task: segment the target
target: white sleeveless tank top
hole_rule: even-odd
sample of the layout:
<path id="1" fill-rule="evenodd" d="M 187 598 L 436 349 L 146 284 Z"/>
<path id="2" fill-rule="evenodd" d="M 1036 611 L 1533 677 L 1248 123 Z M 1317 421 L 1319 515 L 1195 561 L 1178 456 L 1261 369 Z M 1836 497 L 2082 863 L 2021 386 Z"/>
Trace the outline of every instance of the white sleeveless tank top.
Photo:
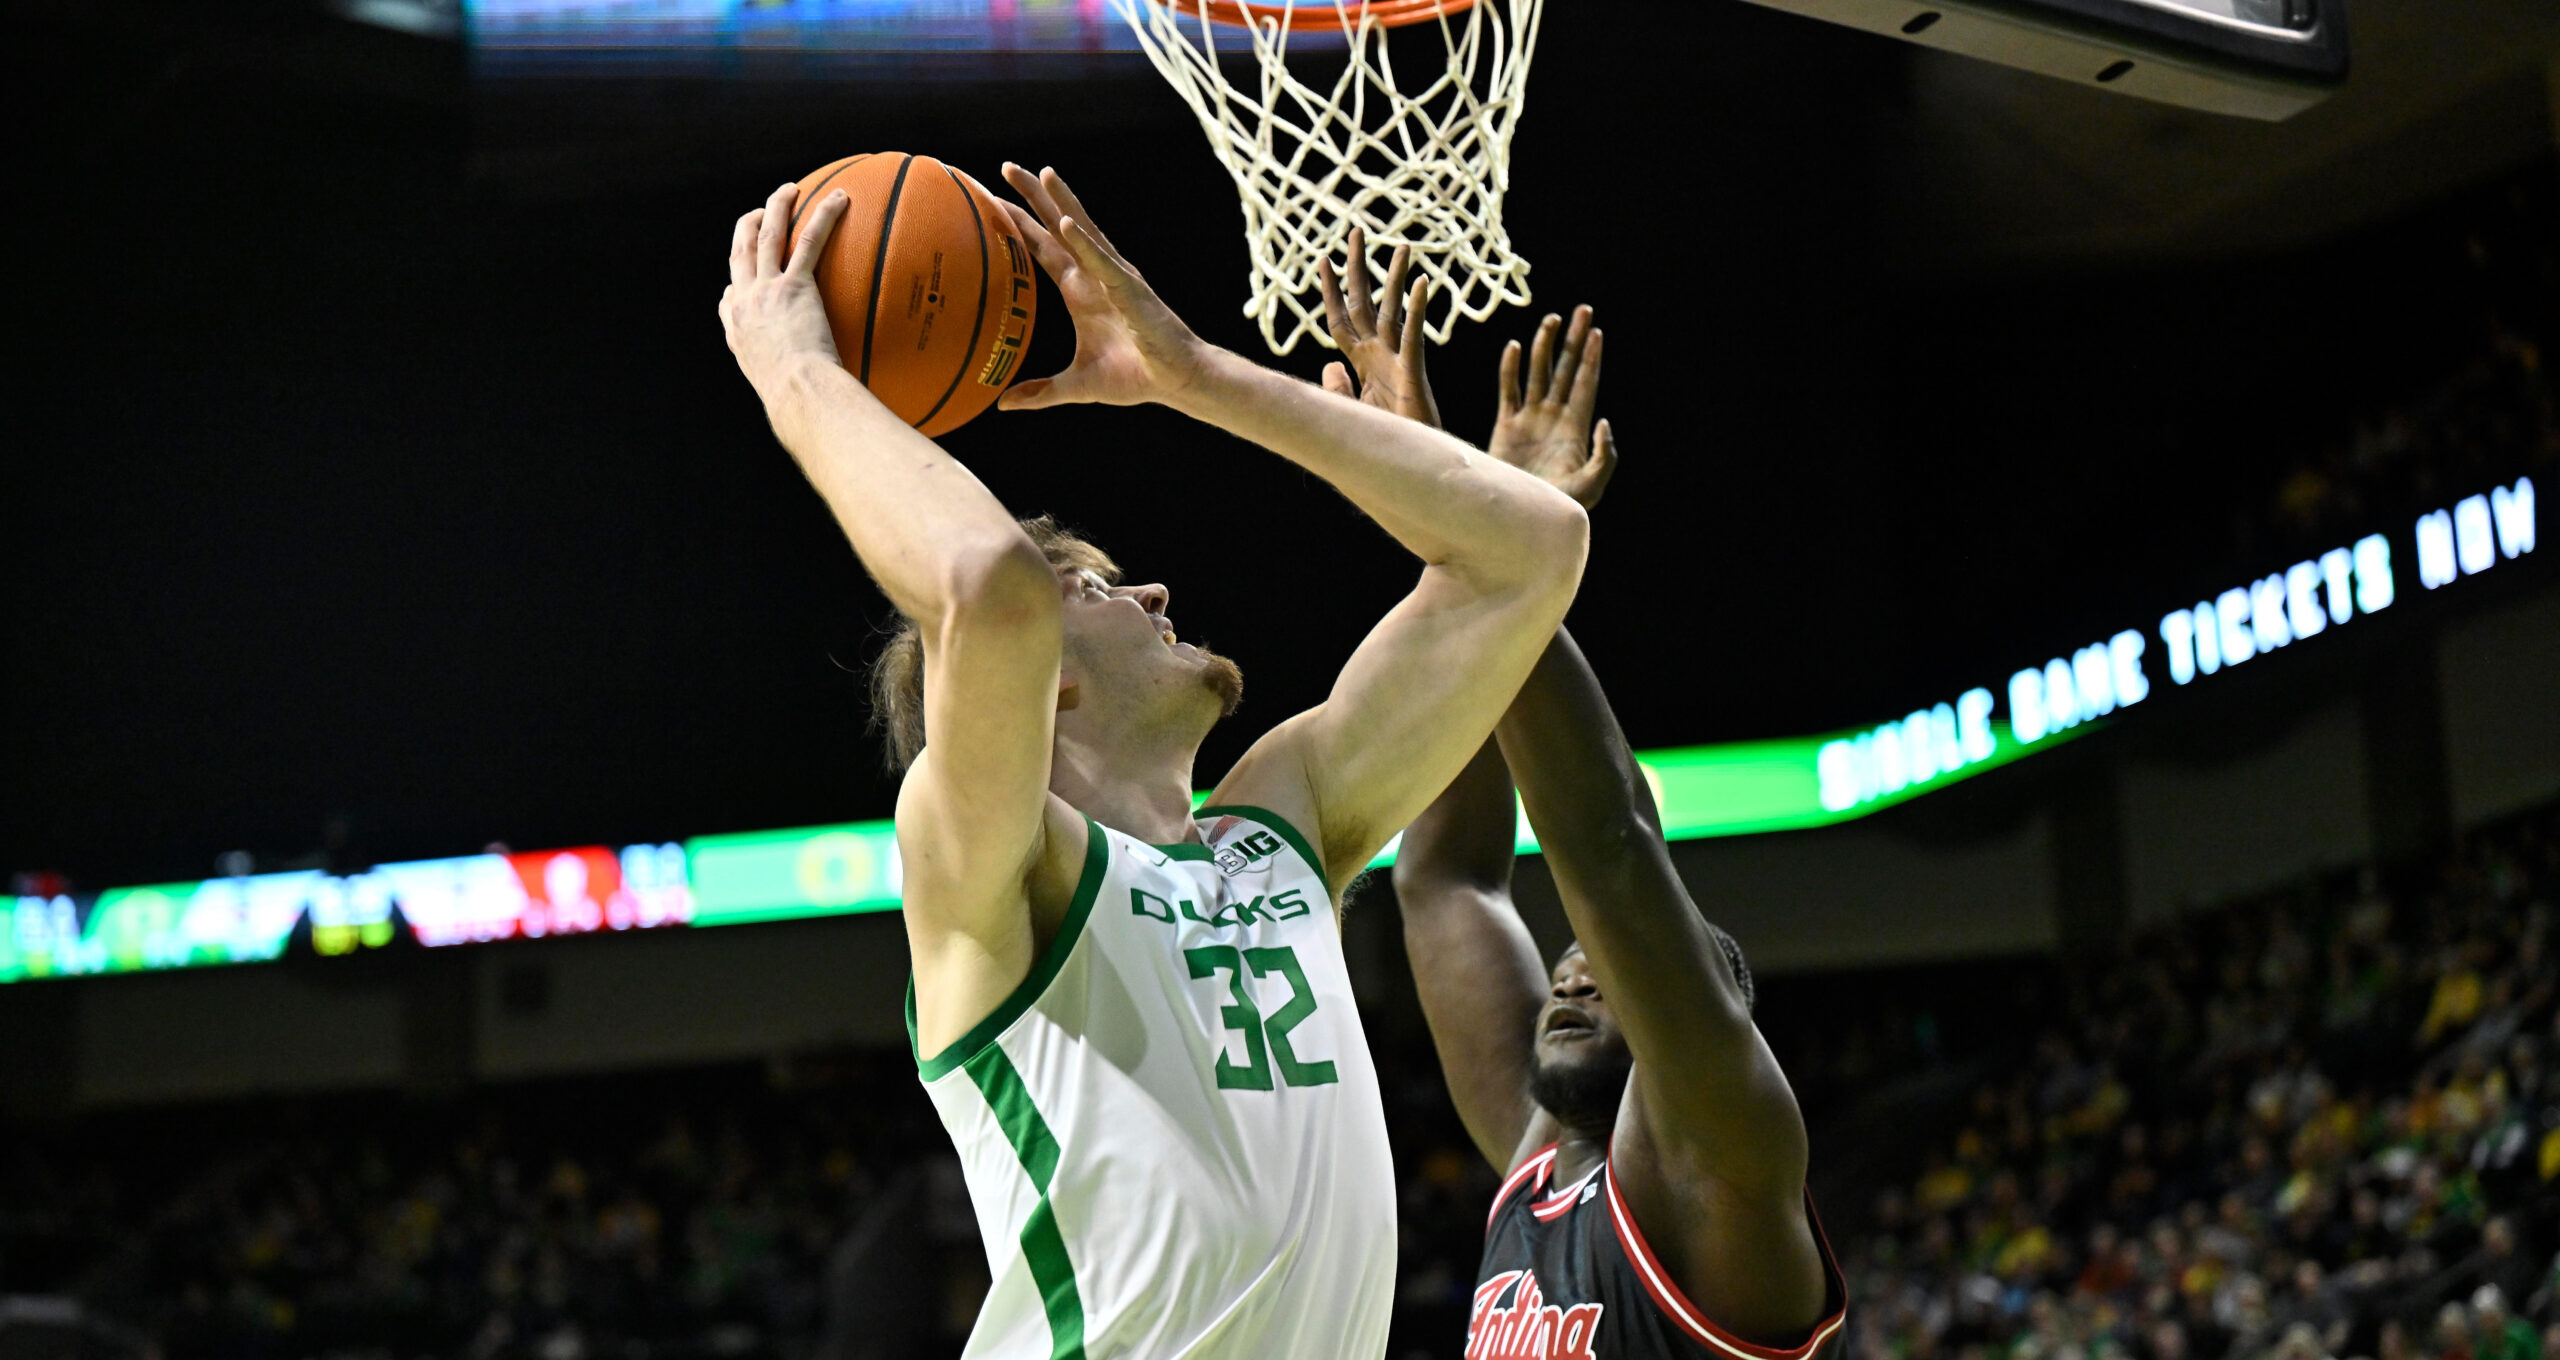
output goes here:
<path id="1" fill-rule="evenodd" d="M 957 1147 L 986 1249 L 992 1285 L 965 1352 L 966 1360 L 1380 1357 L 1386 1345 L 1397 1248 L 1395 1188 L 1382 1104 L 1320 863 L 1300 832 L 1264 809 L 1204 807 L 1195 818 L 1206 845 L 1153 846 L 1091 822 L 1082 876 L 1060 931 L 1018 990 L 942 1054 L 918 1057 L 920 1076 Z"/>

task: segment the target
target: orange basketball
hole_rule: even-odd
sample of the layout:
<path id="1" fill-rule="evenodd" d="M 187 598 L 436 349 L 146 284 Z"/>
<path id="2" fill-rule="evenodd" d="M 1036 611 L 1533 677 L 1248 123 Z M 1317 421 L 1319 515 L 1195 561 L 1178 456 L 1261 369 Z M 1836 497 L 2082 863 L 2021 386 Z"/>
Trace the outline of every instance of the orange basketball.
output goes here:
<path id="1" fill-rule="evenodd" d="M 887 152 L 851 156 L 819 168 L 800 181 L 790 241 L 817 203 L 834 190 L 845 190 L 851 202 L 817 261 L 816 276 L 842 363 L 895 413 L 928 436 L 950 432 L 984 411 L 1015 376 L 1034 323 L 1036 293 L 1029 247 L 986 189 L 968 175 L 927 156 Z"/>

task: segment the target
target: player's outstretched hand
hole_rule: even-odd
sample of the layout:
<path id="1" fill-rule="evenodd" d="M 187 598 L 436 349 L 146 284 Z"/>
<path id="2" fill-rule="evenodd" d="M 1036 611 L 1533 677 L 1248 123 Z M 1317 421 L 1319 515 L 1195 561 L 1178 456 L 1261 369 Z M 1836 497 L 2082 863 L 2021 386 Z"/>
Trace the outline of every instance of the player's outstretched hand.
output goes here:
<path id="1" fill-rule="evenodd" d="M 1093 223 L 1081 202 L 1053 168 L 1035 174 L 1008 162 L 1002 174 L 1027 206 L 1003 205 L 1058 288 L 1076 327 L 1077 347 L 1073 362 L 1054 376 L 1017 382 L 998 399 L 1001 410 L 1021 410 L 1073 403 L 1131 405 L 1168 400 L 1196 379 L 1208 348 L 1161 300 Z"/>
<path id="2" fill-rule="evenodd" d="M 730 281 L 718 307 L 728 344 L 746 377 L 768 401 L 793 363 L 815 357 L 833 365 L 840 362 L 814 275 L 817 257 L 849 203 L 842 190 L 830 193 L 815 206 L 786 257 L 785 242 L 798 190 L 795 183 L 784 183 L 761 208 L 745 213 L 735 225 L 729 256 Z"/>
<path id="3" fill-rule="evenodd" d="M 1348 290 L 1329 259 L 1319 261 L 1319 280 L 1331 337 L 1358 376 L 1358 400 L 1438 428 L 1441 422 L 1427 376 L 1422 327 L 1429 290 L 1428 279 L 1414 279 L 1408 290 L 1409 249 L 1400 245 L 1392 255 L 1382 290 L 1383 301 L 1374 304 L 1366 263 L 1364 232 L 1354 225 L 1348 240 Z M 1323 370 L 1324 387 L 1344 396 L 1355 396 L 1352 375 L 1342 362 L 1332 362 Z"/>
<path id="4" fill-rule="evenodd" d="M 1525 374 L 1521 343 L 1511 341 L 1500 359 L 1498 416 L 1487 452 L 1552 484 L 1588 509 L 1596 506 L 1618 462 L 1610 422 L 1594 419 L 1602 356 L 1602 334 L 1593 325 L 1590 307 L 1577 307 L 1568 326 L 1553 313 L 1544 318 L 1528 350 Z"/>

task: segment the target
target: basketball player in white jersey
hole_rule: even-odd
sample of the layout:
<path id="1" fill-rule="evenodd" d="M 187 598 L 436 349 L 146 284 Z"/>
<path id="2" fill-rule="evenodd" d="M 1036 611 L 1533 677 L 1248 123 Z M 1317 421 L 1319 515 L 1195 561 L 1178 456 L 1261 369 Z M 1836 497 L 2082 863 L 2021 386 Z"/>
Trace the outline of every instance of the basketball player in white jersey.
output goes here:
<path id="1" fill-rule="evenodd" d="M 1586 660 L 1561 628 L 1477 758 L 1404 836 L 1394 874 L 1418 991 L 1460 1116 L 1485 1157 L 1507 1175 L 1490 1213 L 1464 1355 L 1475 1360 L 1802 1360 L 1838 1332 L 1846 1289 L 1805 1194 L 1806 1134 L 1785 1077 L 1751 1020 L 1751 980 L 1737 945 L 1698 911 L 1670 862 L 1651 791 Z M 1566 326 L 1548 316 L 1525 359 L 1516 343 L 1505 352 L 1492 454 L 1544 477 L 1590 507 L 1616 464 L 1608 424 L 1592 420 L 1602 347 L 1585 308 Z M 1419 346 L 1388 317 L 1373 316 L 1355 273 L 1351 298 L 1326 289 L 1334 338 L 1360 371 L 1365 401 L 1436 424 Z M 1578 941 L 1547 971 L 1509 896 L 1516 830 L 1513 775 Z M 1347 393 L 1350 379 L 1336 364 L 1326 385 Z"/>
<path id="2" fill-rule="evenodd" d="M 1443 434 L 1268 370 L 1197 339 L 1101 235 L 1063 181 L 1006 167 L 1028 210 L 1007 205 L 1075 320 L 1078 353 L 1061 374 L 1016 385 L 1002 401 L 1012 411 L 1076 402 L 1160 403 L 1262 446 L 1329 482 L 1422 560 L 1419 582 L 1353 652 L 1326 701 L 1264 734 L 1194 812 L 1194 752 L 1240 693 L 1234 665 L 1180 639 L 1164 586 L 1118 584 L 1100 553 L 1040 522 L 1019 523 L 969 471 L 886 409 L 840 366 L 812 277 L 815 254 L 847 206 L 831 194 L 790 243 L 791 185 L 737 223 L 721 313 L 732 349 L 780 436 L 914 634 L 890 649 L 876 686 L 907 767 L 896 813 L 913 975 L 908 1022 L 922 1077 L 961 1155 L 994 1280 L 966 1353 L 970 1357 L 1378 1357 L 1384 1350 L 1396 1260 L 1395 1193 L 1380 1096 L 1343 964 L 1335 902 L 1351 878 L 1466 765 L 1553 634 L 1578 584 L 1588 523 L 1570 497 Z M 1251 456 L 1213 444 L 1176 462 L 1149 451 L 1095 477 L 1209 478 L 1217 460 Z"/>

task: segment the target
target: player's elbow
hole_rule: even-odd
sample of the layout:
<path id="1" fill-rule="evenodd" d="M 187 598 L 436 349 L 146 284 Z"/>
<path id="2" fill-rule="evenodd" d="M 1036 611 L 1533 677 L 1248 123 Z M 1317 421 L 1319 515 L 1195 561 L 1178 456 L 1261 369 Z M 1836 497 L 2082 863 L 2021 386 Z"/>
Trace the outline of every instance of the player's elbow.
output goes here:
<path id="1" fill-rule="evenodd" d="M 1409 910 L 1434 893 L 1444 890 L 1453 880 L 1447 865 L 1416 851 L 1412 829 L 1408 827 L 1401 851 L 1390 868 L 1390 878 L 1400 909 Z"/>
<path id="2" fill-rule="evenodd" d="M 1400 906 L 1408 915 L 1425 912 L 1456 899 L 1499 892 L 1507 883 L 1512 855 L 1509 845 L 1501 846 L 1499 866 L 1471 862 L 1463 855 L 1427 842 L 1417 845 L 1413 830 L 1408 827 L 1402 849 L 1389 874 Z"/>
<path id="3" fill-rule="evenodd" d="M 1594 785 L 1576 789 L 1572 798 L 1543 798 L 1532 806 L 1531 816 L 1542 842 L 1556 847 L 1571 860 L 1573 875 L 1584 890 L 1603 901 L 1644 900 L 1662 895 L 1662 884 L 1677 880 L 1659 824 L 1625 789 Z M 1663 920 L 1668 929 L 1685 934 L 1691 912 L 1664 912 Z"/>
<path id="4" fill-rule="evenodd" d="M 1587 557 L 1590 534 L 1589 516 L 1582 506 L 1553 488 L 1539 487 L 1544 493 L 1523 509 L 1515 551 L 1523 585 L 1557 601 L 1558 617 L 1577 591 Z"/>
<path id="5" fill-rule="evenodd" d="M 1009 631 L 1059 627 L 1061 602 L 1057 575 L 1038 547 L 1019 531 L 988 536 L 987 542 L 964 545 L 951 552 L 944 562 L 941 583 L 946 627 L 978 631 Z"/>

